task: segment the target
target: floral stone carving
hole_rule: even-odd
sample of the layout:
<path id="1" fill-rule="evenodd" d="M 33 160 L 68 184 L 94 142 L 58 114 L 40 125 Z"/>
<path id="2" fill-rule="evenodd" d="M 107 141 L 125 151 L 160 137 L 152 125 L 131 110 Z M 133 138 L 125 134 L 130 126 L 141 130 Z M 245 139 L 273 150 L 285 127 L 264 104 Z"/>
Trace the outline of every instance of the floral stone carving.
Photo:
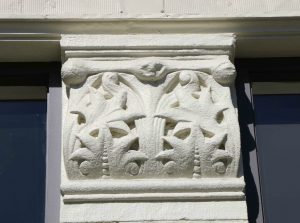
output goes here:
<path id="1" fill-rule="evenodd" d="M 70 59 L 63 65 L 62 74 L 67 93 L 67 101 L 66 116 L 64 122 L 64 160 L 66 172 L 69 179 L 98 179 L 102 178 L 121 179 L 169 178 L 186 178 L 237 177 L 240 154 L 239 129 L 236 111 L 232 103 L 230 87 L 235 77 L 235 68 L 226 56 L 215 56 L 198 59 L 188 60 L 155 58 L 151 57 L 131 60 L 97 61 L 78 59 Z"/>
<path id="2" fill-rule="evenodd" d="M 240 139 L 234 89 L 235 69 L 229 58 L 234 58 L 234 34 L 138 34 L 136 35 L 63 35 L 61 41 L 63 64 L 62 70 L 63 88 L 63 159 L 61 186 L 62 200 L 60 221 L 64 223 L 107 222 L 247 222 L 247 210 L 244 193 L 243 171 L 238 171 L 240 160 Z"/>

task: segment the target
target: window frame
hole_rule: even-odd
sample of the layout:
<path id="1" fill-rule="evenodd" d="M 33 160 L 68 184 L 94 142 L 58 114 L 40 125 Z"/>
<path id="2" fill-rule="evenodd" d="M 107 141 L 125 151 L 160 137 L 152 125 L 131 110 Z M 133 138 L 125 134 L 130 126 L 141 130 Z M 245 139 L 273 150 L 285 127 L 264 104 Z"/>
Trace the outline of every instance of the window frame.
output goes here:
<path id="1" fill-rule="evenodd" d="M 45 62 L 29 63 L 14 62 L 10 63 L 0 63 L 0 86 L 12 86 L 16 87 L 29 86 L 42 86 L 47 87 L 47 114 L 46 121 L 47 119 L 46 136 L 46 170 L 45 177 L 46 175 L 45 184 L 45 211 L 44 222 L 47 223 L 59 222 L 60 208 L 60 180 L 61 172 L 60 168 L 61 164 L 61 130 L 62 110 L 61 77 L 60 72 L 61 66 L 61 62 Z"/>
<path id="2" fill-rule="evenodd" d="M 237 71 L 236 89 L 237 95 L 237 102 L 239 113 L 239 122 L 240 124 L 243 166 L 246 185 L 245 190 L 248 212 L 248 216 L 249 222 L 265 223 L 264 210 L 262 199 L 262 192 L 260 182 L 259 157 L 256 144 L 255 125 L 255 118 L 253 98 L 253 82 L 271 82 L 276 83 L 300 81 L 300 70 L 298 65 L 300 62 L 300 58 L 259 58 L 257 59 L 236 59 L 235 63 Z"/>

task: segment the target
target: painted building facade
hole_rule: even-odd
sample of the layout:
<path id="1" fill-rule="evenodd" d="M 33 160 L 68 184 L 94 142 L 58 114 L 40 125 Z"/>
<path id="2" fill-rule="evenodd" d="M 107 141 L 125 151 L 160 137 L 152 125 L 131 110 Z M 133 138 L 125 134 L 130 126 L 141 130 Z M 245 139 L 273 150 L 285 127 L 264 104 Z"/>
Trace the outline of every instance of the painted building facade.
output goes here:
<path id="1" fill-rule="evenodd" d="M 293 124 L 299 129 L 298 120 L 292 118 L 299 108 L 300 85 L 298 67 L 300 51 L 300 2 L 296 0 L 285 1 L 280 0 L 247 1 L 221 0 L 210 1 L 194 0 L 35 0 L 27 1 L 0 1 L 0 60 L 1 64 L 0 89 L 1 101 L 44 100 L 47 105 L 45 116 L 45 150 L 42 155 L 44 162 L 41 167 L 32 165 L 32 169 L 41 168 L 41 176 L 34 178 L 43 180 L 41 195 L 45 199 L 38 201 L 44 204 L 40 218 L 48 223 L 123 222 L 274 222 L 276 209 L 271 202 L 290 202 L 292 207 L 287 209 L 293 214 L 294 201 L 275 199 L 273 194 L 281 192 L 267 185 L 277 184 L 267 170 L 275 167 L 268 157 L 272 157 L 266 148 L 273 147 L 276 152 L 295 156 L 299 153 L 276 150 L 276 146 L 262 143 L 268 136 L 263 134 L 280 128 L 274 124 Z M 289 108 L 292 112 L 289 120 L 274 121 L 276 114 L 268 111 L 274 119 L 266 124 L 266 118 L 260 118 L 269 102 L 265 95 L 273 96 L 271 101 L 281 100 L 278 109 Z M 284 137 L 297 130 L 283 129 L 282 141 L 292 141 Z M 282 174 L 293 160 L 285 159 L 280 169 Z M 290 177 L 286 179 L 287 184 L 300 185 Z M 9 170 L 8 165 L 3 165 L 3 173 Z M 289 212 L 282 209 L 282 219 Z M 284 99 L 277 99 L 275 95 L 284 95 Z M 10 187 L 8 182 L 3 191 Z M 4 102 L 0 106 L 8 108 Z M 254 141 L 255 147 L 249 149 Z M 294 143 L 285 146 L 294 147 Z"/>

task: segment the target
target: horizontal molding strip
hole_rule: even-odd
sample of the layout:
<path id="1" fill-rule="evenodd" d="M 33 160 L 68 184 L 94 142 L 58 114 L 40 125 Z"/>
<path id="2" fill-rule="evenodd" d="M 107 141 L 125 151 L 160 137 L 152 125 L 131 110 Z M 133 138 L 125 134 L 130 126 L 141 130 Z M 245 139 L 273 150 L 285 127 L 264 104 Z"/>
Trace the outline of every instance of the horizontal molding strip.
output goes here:
<path id="1" fill-rule="evenodd" d="M 105 202 L 124 201 L 128 202 L 129 201 L 181 201 L 179 200 L 187 201 L 194 200 L 198 201 L 203 200 L 242 200 L 245 196 L 243 192 L 208 192 L 202 193 L 197 192 L 195 193 L 148 193 L 126 194 L 95 194 L 73 195 L 64 195 L 63 198 L 64 203 L 100 202 Z"/>
<path id="2" fill-rule="evenodd" d="M 87 180 L 83 181 L 73 181 L 62 183 L 61 188 L 63 195 L 78 194 L 122 194 L 129 193 L 127 194 L 138 193 L 167 193 L 202 192 L 242 192 L 245 184 L 243 178 L 229 178 L 223 179 L 209 178 L 207 179 L 196 180 L 194 179 L 186 179 L 168 180 L 164 179 L 136 180 L 100 180 L 96 182 Z"/>
<path id="3" fill-rule="evenodd" d="M 235 56 L 239 58 L 260 57 L 300 57 L 300 17 L 246 18 L 227 18 L 223 19 L 217 18 L 206 19 L 202 18 L 188 20 L 184 17 L 173 20 L 165 19 L 150 20 L 144 19 L 138 19 L 131 21 L 123 19 L 119 19 L 112 21 L 89 19 L 78 19 L 78 21 L 73 21 L 65 19 L 58 20 L 44 19 L 35 19 L 29 20 L 20 19 L 0 20 L 0 62 L 28 62 L 61 61 L 61 50 L 60 43 L 61 35 L 68 34 L 112 34 L 116 35 L 123 34 L 199 34 L 235 33 L 236 37 L 236 51 Z"/>
<path id="4" fill-rule="evenodd" d="M 185 56 L 185 58 L 188 56 L 193 56 L 193 57 L 201 55 L 219 55 L 223 53 L 225 55 L 230 55 L 230 51 L 228 50 L 215 50 L 193 49 L 170 50 L 152 50 L 152 48 L 150 53 L 149 50 L 137 50 L 131 49 L 133 50 L 111 50 L 91 51 L 85 50 L 79 51 L 73 50 L 75 51 L 65 51 L 65 54 L 66 58 L 91 58 L 102 60 L 106 60 L 109 58 L 111 61 L 115 57 L 119 58 L 122 57 L 126 58 L 139 57 L 155 56 L 162 57 L 168 57 L 176 55 L 179 55 L 175 58 L 179 58 Z"/>

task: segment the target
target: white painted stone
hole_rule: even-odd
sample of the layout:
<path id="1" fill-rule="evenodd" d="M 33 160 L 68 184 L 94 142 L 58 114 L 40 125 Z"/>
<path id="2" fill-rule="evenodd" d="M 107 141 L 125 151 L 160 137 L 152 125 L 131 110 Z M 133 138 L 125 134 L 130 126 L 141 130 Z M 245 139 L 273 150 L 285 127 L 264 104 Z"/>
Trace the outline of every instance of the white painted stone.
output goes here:
<path id="1" fill-rule="evenodd" d="M 133 35 L 120 35 L 122 36 L 114 35 L 63 35 L 61 42 L 61 46 L 65 49 L 70 49 L 75 50 L 82 49 L 95 51 L 95 50 L 104 48 L 109 49 L 126 49 L 135 48 L 136 51 L 138 47 L 139 48 L 152 48 L 163 49 L 167 47 L 171 47 L 173 49 L 179 48 L 183 49 L 187 47 L 197 49 L 197 48 L 208 49 L 215 49 L 232 48 L 235 41 L 233 34 L 229 33 L 223 33 L 218 35 L 212 34 L 184 34 L 186 35 L 178 34 L 173 34 L 163 35 L 155 34 Z"/>
<path id="2" fill-rule="evenodd" d="M 134 60 L 118 61 L 88 61 L 77 59 L 70 59 L 63 65 L 62 76 L 69 89 L 69 107 L 65 125 L 73 128 L 65 128 L 65 156 L 67 171 L 71 179 L 108 177 L 115 178 L 130 178 L 135 176 L 139 178 L 168 177 L 185 177 L 200 176 L 205 177 L 236 176 L 239 159 L 239 133 L 235 110 L 231 102 L 230 88 L 219 84 L 229 84 L 233 81 L 235 74 L 234 67 L 228 59 L 222 57 L 209 60 L 165 60 L 161 58 L 146 58 Z M 73 173 L 75 162 L 78 166 L 78 174 Z M 235 128 L 230 129 L 229 124 Z"/>
<path id="3" fill-rule="evenodd" d="M 196 18 L 234 18 L 247 17 L 251 18 L 264 17 L 292 17 L 299 16 L 300 4 L 298 0 L 243 0 L 215 0 L 211 1 L 205 0 L 118 0 L 0 0 L 0 18 L 7 19 L 23 18 L 24 19 L 99 19 L 118 19 L 122 18 L 133 19 L 143 19 L 147 18 L 151 19 L 164 18 L 168 19 L 173 18 L 181 19 Z"/>
<path id="4" fill-rule="evenodd" d="M 112 36 L 110 42 L 108 36 L 64 36 L 61 43 L 66 61 L 61 69 L 65 88 L 64 103 L 63 149 L 64 159 L 62 182 L 63 206 L 61 216 L 62 222 L 140 221 L 203 220 L 247 220 L 243 190 L 244 184 L 243 179 L 238 174 L 240 159 L 240 138 L 236 109 L 232 102 L 231 89 L 235 76 L 235 69 L 230 60 L 234 39 L 232 35 L 167 35 L 163 36 L 155 35 Z M 120 49 L 126 52 L 131 51 L 129 56 L 106 56 L 107 50 L 117 53 Z M 178 54 L 179 49 L 186 49 L 185 54 Z M 168 50 L 168 56 L 163 56 L 163 52 L 158 50 Z M 143 53 L 136 52 L 143 49 Z"/>
<path id="5" fill-rule="evenodd" d="M 94 203 L 78 204 L 64 205 L 62 210 L 64 214 L 62 215 L 61 220 L 62 223 L 83 223 L 116 222 L 138 222 L 157 221 L 166 222 L 171 221 L 180 222 L 184 221 L 205 222 L 205 223 L 212 222 L 227 222 L 234 223 L 241 222 L 246 223 L 247 216 L 245 211 L 246 207 L 246 203 L 242 201 L 211 201 L 209 202 L 138 202 L 116 203 L 100 203 L 92 204 Z M 100 217 L 102 221 L 98 221 Z"/>
<path id="6" fill-rule="evenodd" d="M 243 194 L 244 183 L 243 178 L 204 178 L 200 180 L 188 179 L 181 178 L 180 180 L 174 179 L 169 179 L 133 180 L 108 180 L 108 179 L 96 182 L 93 180 L 74 180 L 63 183 L 61 187 L 63 194 L 63 200 L 65 204 L 84 202 L 95 202 L 128 201 L 208 201 L 237 199 L 240 200 L 244 199 L 244 192 Z"/>
<path id="7" fill-rule="evenodd" d="M 147 14 L 158 14 L 162 12 L 163 12 L 163 1 L 161 0 L 150 0 L 152 1 L 144 0 L 138 0 L 140 1 L 132 0 L 121 0 L 121 5 L 123 5 L 124 13 L 129 14 L 138 14 L 142 15 Z"/>

